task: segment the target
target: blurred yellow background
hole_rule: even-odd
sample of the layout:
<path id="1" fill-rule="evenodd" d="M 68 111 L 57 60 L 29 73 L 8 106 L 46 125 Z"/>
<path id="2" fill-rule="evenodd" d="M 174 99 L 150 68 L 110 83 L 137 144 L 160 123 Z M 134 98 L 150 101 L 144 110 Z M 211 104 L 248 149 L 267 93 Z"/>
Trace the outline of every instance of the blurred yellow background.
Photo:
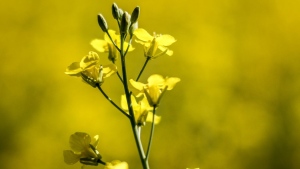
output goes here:
<path id="1" fill-rule="evenodd" d="M 173 35 L 178 40 L 170 48 L 175 51 L 173 56 L 164 56 L 150 62 L 140 81 L 146 82 L 148 75 L 157 73 L 167 76 L 180 77 L 182 81 L 171 91 L 164 96 L 158 112 L 162 117 L 162 121 L 156 128 L 150 159 L 151 168 L 176 169 L 194 168 L 213 169 L 300 169 L 300 90 L 300 56 L 300 16 L 299 12 L 300 2 L 293 0 L 244 0 L 181 1 L 171 0 L 160 1 L 148 0 L 114 1 L 94 0 L 87 1 L 31 0 L 0 1 L 0 57 L 1 98 L 0 107 L 0 169 L 63 169 L 80 168 L 80 164 L 70 166 L 63 162 L 62 150 L 69 149 L 68 139 L 70 135 L 77 131 L 100 135 L 99 149 L 105 161 L 117 159 L 127 161 L 132 169 L 141 168 L 129 121 L 111 105 L 104 98 L 99 91 L 81 82 L 79 78 L 70 77 L 64 74 L 65 69 L 71 62 L 78 61 L 91 50 L 90 41 L 95 38 L 102 38 L 103 34 L 97 23 L 96 15 L 101 12 L 106 18 L 110 27 L 116 30 L 116 25 L 111 14 L 111 5 L 115 1 L 121 9 L 130 12 L 138 5 L 141 9 L 139 26 L 151 32 Z M 131 78 L 136 77 L 144 61 L 141 45 L 133 44 L 137 49 L 128 56 L 127 61 Z M 118 104 L 122 91 L 116 76 L 107 80 L 103 87 Z M 143 136 L 144 142 L 147 138 L 148 125 Z M 101 53 L 102 60 L 106 60 L 108 55 Z"/>

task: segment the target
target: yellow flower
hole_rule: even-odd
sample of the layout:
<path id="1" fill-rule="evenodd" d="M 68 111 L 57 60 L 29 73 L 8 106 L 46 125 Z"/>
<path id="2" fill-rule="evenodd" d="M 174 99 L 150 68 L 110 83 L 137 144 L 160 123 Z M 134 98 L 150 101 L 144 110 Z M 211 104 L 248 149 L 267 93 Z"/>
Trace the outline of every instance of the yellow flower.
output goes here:
<path id="1" fill-rule="evenodd" d="M 72 150 L 65 150 L 63 151 L 64 159 L 65 163 L 70 164 L 74 164 L 83 158 L 85 161 L 89 160 L 89 165 L 97 165 L 99 159 L 100 161 L 101 157 L 96 149 L 98 144 L 98 135 L 95 136 L 92 141 L 91 136 L 86 133 L 81 132 L 77 132 L 73 134 L 70 137 L 69 143 Z M 86 164 L 88 163 L 83 163 Z"/>
<path id="2" fill-rule="evenodd" d="M 154 59 L 164 54 L 166 54 L 170 56 L 173 54 L 173 51 L 166 48 L 175 42 L 176 42 L 175 38 L 170 35 L 164 34 L 166 35 L 158 35 L 154 33 L 154 35 L 152 36 L 145 30 L 141 28 L 139 28 L 134 31 L 134 35 L 138 38 L 136 41 L 136 42 L 141 44 L 144 45 L 144 51 L 145 57 L 147 57 L 153 59 Z M 161 52 L 159 53 L 157 53 L 157 49 L 161 50 Z"/>
<path id="3" fill-rule="evenodd" d="M 134 96 L 131 95 L 132 108 L 133 108 L 135 118 L 137 125 L 142 126 L 143 124 L 144 126 L 146 122 L 152 122 L 153 118 L 153 113 L 150 111 L 154 109 L 150 106 L 146 98 L 145 97 L 137 103 L 137 102 Z M 122 95 L 121 98 L 121 106 L 124 110 L 128 111 L 128 107 L 127 102 L 125 95 Z M 155 115 L 154 119 L 154 123 L 157 124 L 160 122 L 161 117 Z"/>
<path id="4" fill-rule="evenodd" d="M 179 78 L 175 77 L 168 77 L 164 78 L 160 75 L 156 74 L 152 75 L 148 78 L 148 84 L 144 84 L 139 82 L 133 81 L 135 80 L 130 79 L 131 89 L 134 94 L 138 96 L 142 94 L 144 92 L 148 100 L 150 106 L 158 106 L 159 104 L 159 102 L 162 96 L 166 90 L 172 90 L 176 83 L 177 83 L 181 80 Z"/>
<path id="5" fill-rule="evenodd" d="M 104 40 L 100 39 L 96 39 L 92 40 L 91 44 L 97 51 L 102 52 L 108 52 L 109 54 L 108 59 L 112 61 L 113 63 L 116 61 L 120 54 L 117 48 L 116 48 L 111 40 L 107 34 L 107 33 L 105 33 L 104 38 Z M 118 47 L 120 50 L 120 35 L 117 35 L 115 31 L 113 30 L 108 30 L 108 33 L 109 33 L 111 37 L 114 42 Z M 126 42 L 124 42 L 124 51 L 127 49 L 128 45 L 128 43 Z M 134 49 L 131 45 L 128 50 L 129 51 L 135 50 Z"/>
<path id="6" fill-rule="evenodd" d="M 118 160 L 115 160 L 111 162 L 107 162 L 104 168 L 105 169 L 128 169 L 129 167 L 127 163 L 128 162 L 122 162 Z"/>
<path id="7" fill-rule="evenodd" d="M 106 78 L 117 72 L 117 67 L 113 64 L 111 64 L 103 66 L 99 64 L 99 57 L 97 53 L 91 51 L 89 54 L 83 57 L 80 62 L 74 62 L 69 66 L 67 68 L 65 72 L 65 74 L 67 74 L 73 76 L 77 76 L 82 77 L 83 80 L 92 86 L 95 87 L 97 83 L 102 84 L 105 78 Z"/>

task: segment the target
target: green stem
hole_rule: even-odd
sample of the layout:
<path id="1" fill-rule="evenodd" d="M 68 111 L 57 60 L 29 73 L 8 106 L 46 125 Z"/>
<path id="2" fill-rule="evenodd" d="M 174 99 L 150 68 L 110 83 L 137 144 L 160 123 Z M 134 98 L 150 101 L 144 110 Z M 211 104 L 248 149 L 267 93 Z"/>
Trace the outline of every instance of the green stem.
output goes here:
<path id="1" fill-rule="evenodd" d="M 132 126 L 133 131 L 134 135 L 134 136 L 138 150 L 141 162 L 142 162 L 143 169 L 150 169 L 148 161 L 145 156 L 145 155 L 141 141 L 139 134 L 138 126 Z"/>
<path id="2" fill-rule="evenodd" d="M 126 116 L 129 118 L 130 118 L 130 115 L 128 114 L 123 110 L 116 104 L 113 102 L 113 100 L 108 97 L 108 96 L 103 90 L 100 86 L 99 84 L 96 84 L 97 87 L 107 100 L 111 102 L 110 103 L 114 106 Z"/>
<path id="3" fill-rule="evenodd" d="M 135 120 L 134 113 L 132 106 L 131 95 L 128 86 L 127 74 L 126 69 L 125 54 L 123 48 L 124 50 L 124 41 L 126 36 L 124 35 L 125 36 L 121 36 L 121 45 L 120 50 L 121 60 L 123 79 L 123 84 L 126 98 L 128 107 L 128 110 L 130 115 L 130 119 L 131 125 L 133 132 L 135 140 L 139 154 L 143 167 L 143 169 L 149 169 L 149 165 L 147 160 L 145 159 L 145 155 L 141 141 L 139 136 L 139 132 L 138 127 Z"/>
<path id="4" fill-rule="evenodd" d="M 149 156 L 152 142 L 154 131 L 155 122 L 154 124 L 155 117 L 155 113 L 156 107 L 155 105 L 153 108 L 153 111 L 152 124 L 151 129 L 150 136 L 148 144 L 148 146 L 146 154 L 145 160 L 148 161 Z"/>
<path id="5" fill-rule="evenodd" d="M 137 81 L 138 81 L 145 68 L 147 64 L 151 58 L 149 57 L 147 57 L 147 58 L 138 76 L 136 80 Z"/>
<path id="6" fill-rule="evenodd" d="M 118 71 L 117 70 L 117 74 L 121 82 L 123 83 L 123 80 L 120 75 Z"/>
<path id="7" fill-rule="evenodd" d="M 127 48 L 124 55 L 126 55 L 131 45 L 132 41 L 132 36 L 130 36 L 130 37 Z"/>
<path id="8" fill-rule="evenodd" d="M 119 79 L 123 84 L 123 80 L 121 76 L 120 75 L 119 71 L 117 71 L 117 74 Z M 112 61 L 113 64 L 115 64 L 115 61 Z"/>
<path id="9" fill-rule="evenodd" d="M 99 159 L 98 160 L 97 162 L 105 166 L 106 164 L 106 162 L 104 162 Z"/>
<path id="10" fill-rule="evenodd" d="M 119 52 L 121 53 L 120 49 L 114 41 L 108 31 L 106 31 L 106 33 L 110 39 L 112 43 Z"/>
<path id="11" fill-rule="evenodd" d="M 138 136 L 140 139 L 141 135 L 141 126 L 138 126 L 137 130 L 138 132 Z"/>

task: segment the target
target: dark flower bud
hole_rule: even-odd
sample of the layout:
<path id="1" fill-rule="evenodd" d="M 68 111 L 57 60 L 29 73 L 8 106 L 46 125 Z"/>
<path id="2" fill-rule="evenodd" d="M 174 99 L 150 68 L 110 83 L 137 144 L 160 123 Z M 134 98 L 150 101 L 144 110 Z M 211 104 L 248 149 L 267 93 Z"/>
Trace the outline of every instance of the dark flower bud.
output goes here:
<path id="1" fill-rule="evenodd" d="M 121 33 L 125 33 L 123 34 L 127 33 L 127 32 L 129 28 L 130 22 L 130 15 L 126 12 L 125 11 L 122 17 L 121 24 Z"/>
<path id="2" fill-rule="evenodd" d="M 108 28 L 108 27 L 107 23 L 105 19 L 102 15 L 103 14 L 98 14 L 98 23 L 99 25 L 103 31 L 103 32 L 107 32 Z"/>
<path id="3" fill-rule="evenodd" d="M 140 8 L 138 5 L 133 11 L 131 17 L 131 23 L 134 24 L 138 19 L 140 12 Z"/>
<path id="4" fill-rule="evenodd" d="M 114 18 L 114 19 L 118 20 L 120 18 L 119 15 L 119 9 L 116 3 L 113 3 L 112 8 L 112 14 Z"/>

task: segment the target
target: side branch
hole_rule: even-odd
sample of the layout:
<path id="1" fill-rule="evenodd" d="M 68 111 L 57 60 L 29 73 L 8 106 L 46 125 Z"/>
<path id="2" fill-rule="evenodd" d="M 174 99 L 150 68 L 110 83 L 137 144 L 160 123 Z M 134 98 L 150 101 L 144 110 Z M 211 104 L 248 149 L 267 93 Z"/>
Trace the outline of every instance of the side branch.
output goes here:
<path id="1" fill-rule="evenodd" d="M 145 159 L 146 159 L 147 162 L 149 157 L 149 156 L 152 143 L 153 136 L 154 132 L 154 126 L 155 126 L 154 122 L 156 110 L 156 105 L 155 107 L 154 105 L 153 110 L 152 124 L 151 129 L 150 136 L 148 144 L 148 146 Z"/>
<path id="2" fill-rule="evenodd" d="M 136 80 L 137 81 L 138 81 L 145 68 L 147 64 L 151 58 L 149 57 L 147 57 L 147 58 L 138 76 Z"/>
<path id="3" fill-rule="evenodd" d="M 115 103 L 114 104 L 113 100 L 108 97 L 108 96 L 103 90 L 100 85 L 101 84 L 96 84 L 97 87 L 103 95 L 108 101 L 110 101 L 111 104 L 115 107 L 122 113 L 129 118 L 130 118 L 130 115 L 128 114 L 123 110 Z"/>

